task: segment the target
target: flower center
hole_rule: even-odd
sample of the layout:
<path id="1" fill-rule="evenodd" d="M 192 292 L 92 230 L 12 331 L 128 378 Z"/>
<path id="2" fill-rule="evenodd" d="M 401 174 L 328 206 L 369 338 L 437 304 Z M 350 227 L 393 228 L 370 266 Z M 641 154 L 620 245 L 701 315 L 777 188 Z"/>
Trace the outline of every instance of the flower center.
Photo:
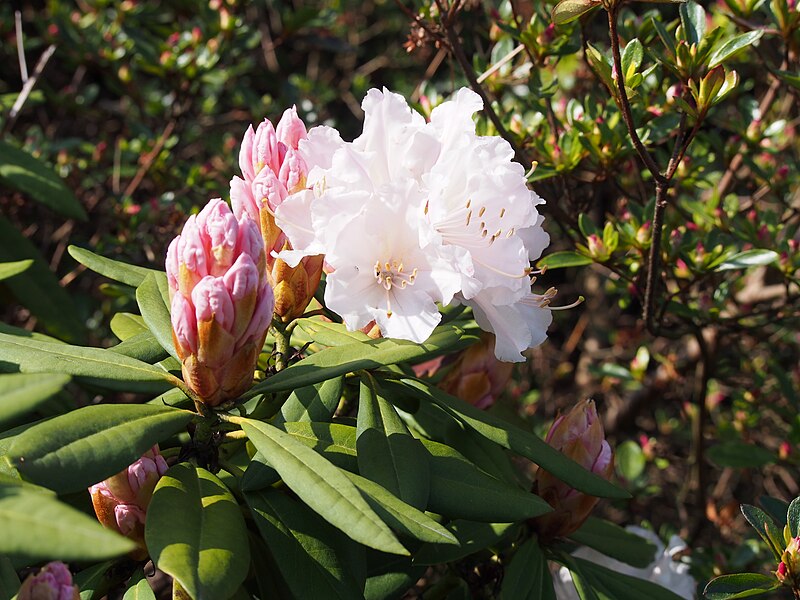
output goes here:
<path id="1" fill-rule="evenodd" d="M 415 268 L 409 272 L 404 266 L 402 261 L 392 259 L 389 261 L 376 261 L 374 268 L 374 273 L 376 280 L 387 292 L 392 290 L 393 286 L 403 289 L 409 285 L 414 285 L 416 278 L 418 269 Z"/>
<path id="2" fill-rule="evenodd" d="M 472 199 L 467 199 L 465 204 L 451 211 L 447 217 L 435 223 L 436 231 L 441 234 L 447 242 L 467 248 L 481 248 L 491 246 L 495 240 L 502 236 L 509 238 L 515 234 L 515 228 L 504 229 L 502 220 L 506 212 L 505 207 L 501 208 L 497 215 L 487 214 L 487 209 L 485 205 L 473 205 Z"/>

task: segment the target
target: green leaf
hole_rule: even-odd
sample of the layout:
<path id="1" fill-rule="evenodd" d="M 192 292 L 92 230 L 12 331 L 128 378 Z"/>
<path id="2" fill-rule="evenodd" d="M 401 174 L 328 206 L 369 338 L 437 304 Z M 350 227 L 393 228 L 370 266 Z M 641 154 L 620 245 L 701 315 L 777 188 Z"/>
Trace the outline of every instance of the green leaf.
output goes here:
<path id="1" fill-rule="evenodd" d="M 729 257 L 716 268 L 715 271 L 723 271 L 735 269 L 742 269 L 754 266 L 768 265 L 777 261 L 779 257 L 778 253 L 772 250 L 756 249 L 744 251 L 735 254 Z"/>
<path id="2" fill-rule="evenodd" d="M 353 471 L 357 470 L 357 460 L 356 443 L 357 431 L 355 427 L 337 423 L 313 422 L 289 422 L 283 424 L 283 429 L 297 440 L 314 449 L 338 467 Z"/>
<path id="3" fill-rule="evenodd" d="M 643 473 L 646 466 L 646 460 L 643 452 L 639 444 L 631 440 L 628 440 L 617 446 L 615 450 L 615 464 L 618 471 L 622 477 L 629 482 L 636 480 Z"/>
<path id="4" fill-rule="evenodd" d="M 185 427 L 195 415 L 187 411 L 159 406 L 126 404 L 122 405 L 95 405 L 82 408 L 40 423 L 26 430 L 16 438 L 9 449 L 9 461 L 29 480 L 46 486 L 60 493 L 76 492 L 101 481 L 125 468 L 139 458 L 155 444 L 164 440 Z"/>
<path id="5" fill-rule="evenodd" d="M 156 600 L 155 595 L 142 570 L 138 570 L 131 579 L 122 600 Z"/>
<path id="6" fill-rule="evenodd" d="M 595 592 L 591 597 L 601 600 L 641 600 L 645 598 L 649 600 L 681 600 L 680 596 L 671 591 L 652 582 L 619 573 L 583 559 L 571 556 L 565 563 L 572 573 L 574 582 L 579 589 L 585 589 L 587 585 Z"/>
<path id="7" fill-rule="evenodd" d="M 139 315 L 128 313 L 117 313 L 111 318 L 110 325 L 112 331 L 120 340 L 124 341 L 137 335 L 149 332 L 143 318 Z"/>
<path id="8" fill-rule="evenodd" d="M 0 485 L 0 530 L 3 534 L 0 538 L 0 553 L 12 556 L 27 565 L 47 560 L 80 561 L 100 560 L 122 555 L 134 549 L 134 543 L 118 534 L 104 528 L 93 518 L 59 501 L 52 495 L 31 490 L 27 487 Z"/>
<path id="9" fill-rule="evenodd" d="M 88 217 L 83 207 L 71 191 L 57 174 L 39 160 L 28 153 L 15 147 L 4 141 L 0 141 L 0 177 L 10 186 L 24 193 L 36 201 L 66 217 L 85 221 Z"/>
<path id="10" fill-rule="evenodd" d="M 343 377 L 337 377 L 309 386 L 294 390 L 273 420 L 276 425 L 286 422 L 308 421 L 312 422 L 329 421 L 339 404 L 343 388 Z"/>
<path id="11" fill-rule="evenodd" d="M 82 248 L 70 245 L 67 249 L 70 255 L 77 261 L 93 271 L 111 279 L 133 287 L 138 287 L 144 280 L 147 275 L 151 273 L 159 273 L 159 271 L 133 265 L 107 258 Z"/>
<path id="12" fill-rule="evenodd" d="M 787 523 L 788 511 L 790 504 L 784 501 L 767 495 L 763 495 L 759 497 L 759 503 L 770 517 L 772 517 L 777 526 L 781 529 L 783 529 Z"/>
<path id="13" fill-rule="evenodd" d="M 786 513 L 787 523 L 791 537 L 794 538 L 800 535 L 800 498 L 795 498 L 790 504 Z"/>
<path id="14" fill-rule="evenodd" d="M 411 393 L 423 401 L 432 401 L 476 433 L 533 461 L 570 486 L 587 494 L 602 497 L 625 499 L 631 497 L 628 493 L 602 478 L 587 471 L 560 452 L 550 446 L 535 434 L 525 431 L 490 414 L 474 407 L 424 382 L 408 378 L 401 380 Z"/>
<path id="15" fill-rule="evenodd" d="M 565 24 L 574 21 L 593 9 L 598 7 L 601 3 L 597 0 L 562 0 L 552 9 L 552 20 L 554 24 L 559 25 Z"/>
<path id="16" fill-rule="evenodd" d="M 81 600 L 97 600 L 106 595 L 110 586 L 109 576 L 109 572 L 115 561 L 107 561 L 96 565 L 92 566 L 82 570 L 73 578 L 73 583 L 79 587 Z"/>
<path id="17" fill-rule="evenodd" d="M 14 276 L 23 272 L 33 264 L 33 259 L 28 259 L 24 260 L 10 262 L 0 263 L 0 281 Z"/>
<path id="18" fill-rule="evenodd" d="M 163 392 L 169 386 L 168 382 L 173 377 L 159 368 L 129 357 L 102 349 L 38 341 L 0 333 L 0 360 L 19 366 L 20 373 L 62 373 L 80 377 L 89 377 L 105 387 L 124 391 Z"/>
<path id="19" fill-rule="evenodd" d="M 459 541 L 459 545 L 447 544 L 426 544 L 420 547 L 413 557 L 414 564 L 425 565 L 432 565 L 453 562 L 496 544 L 502 539 L 514 537 L 518 531 L 520 524 L 512 523 L 486 523 L 463 520 L 457 520 L 449 523 L 448 528 Z"/>
<path id="20" fill-rule="evenodd" d="M 702 6 L 693 0 L 690 0 L 679 7 L 680 18 L 685 40 L 690 44 L 699 44 L 704 37 L 706 30 L 706 18 L 705 11 Z"/>
<path id="21" fill-rule="evenodd" d="M 429 353 L 458 349 L 470 345 L 478 338 L 464 333 L 462 329 L 452 325 L 444 325 L 437 328 L 426 342 L 419 344 L 407 340 L 382 339 L 351 343 L 343 346 L 326 348 L 290 366 L 252 388 L 247 397 L 263 393 L 291 390 L 307 386 L 351 372 L 379 368 L 420 358 Z"/>
<path id="22" fill-rule="evenodd" d="M 426 568 L 422 566 L 415 566 L 409 557 L 402 557 L 372 552 L 367 555 L 368 573 L 363 594 L 364 600 L 383 600 L 400 598 L 424 575 Z"/>
<path id="23" fill-rule="evenodd" d="M 774 453 L 755 445 L 736 440 L 732 440 L 717 444 L 707 450 L 707 457 L 719 467 L 744 468 L 759 468 L 776 461 L 777 457 Z"/>
<path id="24" fill-rule="evenodd" d="M 131 357 L 146 363 L 151 364 L 158 362 L 167 358 L 169 354 L 156 339 L 150 331 L 145 331 L 127 339 L 115 346 L 108 348 L 109 351 Z"/>
<path id="25" fill-rule="evenodd" d="M 653 16 L 651 21 L 659 37 L 669 53 L 669 57 L 675 57 L 676 51 L 676 44 L 674 36 L 668 32 L 661 20 Z"/>
<path id="26" fill-rule="evenodd" d="M 145 529 L 145 539 L 149 553 L 157 567 L 172 577 L 196 600 L 212 600 L 228 598 L 234 594 L 249 573 L 250 553 L 246 526 L 239 506 L 226 486 L 215 476 L 204 469 L 185 463 L 172 466 L 159 480 L 148 508 Z"/>
<path id="27" fill-rule="evenodd" d="M 400 531 L 412 537 L 425 542 L 449 544 L 458 543 L 455 537 L 447 529 L 419 510 L 399 499 L 377 483 L 353 473 L 345 472 L 346 476 L 362 491 L 366 500 L 385 522 Z"/>
<path id="28" fill-rule="evenodd" d="M 709 68 L 712 69 L 726 61 L 759 39 L 763 36 L 764 30 L 760 29 L 756 29 L 751 31 L 732 37 L 716 48 L 709 57 Z"/>
<path id="29" fill-rule="evenodd" d="M 16 298 L 38 318 L 40 324 L 46 328 L 49 333 L 69 341 L 82 341 L 85 336 L 85 329 L 72 297 L 61 285 L 36 247 L 15 228 L 4 216 L 0 215 L 0 262 L 32 260 L 31 266 L 14 277 L 5 280 L 3 284 L 9 288 Z"/>
<path id="30" fill-rule="evenodd" d="M 644 52 L 642 44 L 637 38 L 633 38 L 626 45 L 621 55 L 621 59 L 622 71 L 625 77 L 627 83 L 639 69 L 643 60 Z"/>
<path id="31" fill-rule="evenodd" d="M 246 499 L 262 537 L 267 544 L 285 580 L 297 598 L 339 598 L 347 600 L 361 596 L 361 588 L 350 571 L 343 548 L 348 540 L 305 505 L 292 500 L 282 493 L 275 490 L 267 490 L 257 493 L 247 493 Z"/>
<path id="32" fill-rule="evenodd" d="M 578 543 L 589 547 L 617 560 L 638 568 L 645 568 L 653 562 L 657 549 L 655 545 L 643 538 L 627 531 L 617 525 L 599 518 L 590 516 L 577 531 L 569 535 L 569 538 Z"/>
<path id="33" fill-rule="evenodd" d="M 709 582 L 704 591 L 704 597 L 708 600 L 731 600 L 759 595 L 779 588 L 781 585 L 776 578 L 754 573 L 740 573 L 717 577 Z"/>
<path id="34" fill-rule="evenodd" d="M 571 267 L 585 266 L 594 263 L 593 259 L 589 257 L 574 251 L 559 251 L 548 255 L 538 261 L 536 265 L 537 269 L 547 268 L 548 269 L 555 269 Z"/>
<path id="35" fill-rule="evenodd" d="M 430 453 L 429 458 L 431 481 L 430 495 L 428 505 L 429 510 L 447 517 L 489 522 L 509 522 L 530 518 L 544 514 L 552 510 L 549 504 L 534 494 L 508 484 L 480 470 L 455 450 L 443 444 L 428 440 L 423 440 L 424 447 Z"/>
<path id="36" fill-rule="evenodd" d="M 20 582 L 12 562 L 8 557 L 0 555 L 0 600 L 10 600 L 14 598 L 20 586 Z"/>
<path id="37" fill-rule="evenodd" d="M 337 323 L 324 322 L 317 319 L 312 319 L 306 318 L 297 320 L 298 327 L 305 332 L 313 341 L 325 346 L 341 346 L 358 342 L 368 341 L 372 338 L 360 331 L 348 331 L 345 325 Z"/>
<path id="38" fill-rule="evenodd" d="M 784 550 L 784 543 L 782 531 L 777 527 L 771 517 L 766 513 L 760 509 L 752 505 L 742 504 L 740 507 L 741 511 L 748 522 L 757 532 L 771 550 L 778 561 Z"/>
<path id="39" fill-rule="evenodd" d="M 69 375 L 53 374 L 1 374 L 0 379 L 0 425 L 4 425 L 36 410 L 52 396 L 63 388 L 70 380 Z"/>
<path id="40" fill-rule="evenodd" d="M 280 475 L 283 480 L 301 499 L 326 520 L 356 541 L 381 551 L 398 554 L 407 554 L 406 550 L 370 507 L 344 473 L 314 451 L 284 432 L 271 425 L 252 420 L 242 419 L 240 424 L 250 440 L 259 452 L 268 459 L 269 463 Z"/>
<path id="41" fill-rule="evenodd" d="M 518 549 L 505 573 L 502 583 L 501 596 L 502 600 L 556 600 L 552 577 L 549 572 L 547 559 L 538 544 L 537 539 L 530 539 Z"/>
<path id="42" fill-rule="evenodd" d="M 428 500 L 430 483 L 427 454 L 420 441 L 412 437 L 392 405 L 387 400 L 376 393 L 373 379 L 361 379 L 357 426 L 357 446 L 359 471 L 361 475 L 381 485 L 403 501 L 417 508 L 425 509 Z"/>
<path id="43" fill-rule="evenodd" d="M 151 273 L 146 276 L 141 284 L 137 287 L 136 294 L 137 303 L 141 311 L 143 320 L 158 342 L 172 357 L 178 358 L 173 342 L 171 321 L 170 317 L 168 285 L 166 275 L 162 273 Z"/>
<path id="44" fill-rule="evenodd" d="M 774 72 L 781 80 L 797 90 L 800 90 L 800 75 L 796 74 L 786 71 L 781 71 L 779 70 Z"/>

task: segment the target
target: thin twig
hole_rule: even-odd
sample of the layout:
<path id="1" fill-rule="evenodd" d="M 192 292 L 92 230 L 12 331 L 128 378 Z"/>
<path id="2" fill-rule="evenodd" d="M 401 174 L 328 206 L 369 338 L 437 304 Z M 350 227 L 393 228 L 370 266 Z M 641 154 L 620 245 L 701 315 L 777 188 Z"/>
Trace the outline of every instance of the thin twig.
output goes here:
<path id="1" fill-rule="evenodd" d="M 525 49 L 524 44 L 520 44 L 514 49 L 508 53 L 488 69 L 481 74 L 477 79 L 477 83 L 482 83 Z"/>
<path id="2" fill-rule="evenodd" d="M 21 78 L 23 85 L 28 79 L 28 73 L 26 60 L 24 50 L 24 42 L 22 25 L 21 12 L 16 10 L 14 14 L 15 18 L 15 27 L 18 58 L 20 68 Z"/>
<path id="3" fill-rule="evenodd" d="M 31 75 L 24 83 L 21 91 L 13 105 L 9 113 L 4 129 L 7 133 L 12 128 L 16 120 L 21 109 L 35 86 L 45 67 L 52 56 L 56 49 L 56 45 L 50 44 L 40 57 Z"/>
<path id="4" fill-rule="evenodd" d="M 172 119 L 165 127 L 153 148 L 146 156 L 142 164 L 134 177 L 123 192 L 123 196 L 129 197 L 133 194 L 140 184 L 156 158 L 163 148 L 166 141 L 176 126 L 176 120 Z"/>

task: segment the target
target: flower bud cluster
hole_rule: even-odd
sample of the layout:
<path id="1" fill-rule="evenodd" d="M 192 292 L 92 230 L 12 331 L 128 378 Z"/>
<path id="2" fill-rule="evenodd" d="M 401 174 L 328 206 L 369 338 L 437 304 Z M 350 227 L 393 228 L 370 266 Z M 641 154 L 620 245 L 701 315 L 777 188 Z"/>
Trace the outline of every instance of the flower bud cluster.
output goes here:
<path id="1" fill-rule="evenodd" d="M 80 600 L 79 586 L 73 585 L 71 572 L 63 562 L 49 562 L 38 573 L 28 576 L 23 583 L 16 597 L 17 600 Z"/>
<path id="2" fill-rule="evenodd" d="M 439 387 L 448 393 L 457 397 L 480 409 L 488 409 L 494 404 L 507 385 L 513 370 L 513 364 L 499 361 L 494 354 L 494 336 L 486 333 L 481 336 L 481 341 L 471 346 L 460 354 L 450 369 L 440 383 Z"/>

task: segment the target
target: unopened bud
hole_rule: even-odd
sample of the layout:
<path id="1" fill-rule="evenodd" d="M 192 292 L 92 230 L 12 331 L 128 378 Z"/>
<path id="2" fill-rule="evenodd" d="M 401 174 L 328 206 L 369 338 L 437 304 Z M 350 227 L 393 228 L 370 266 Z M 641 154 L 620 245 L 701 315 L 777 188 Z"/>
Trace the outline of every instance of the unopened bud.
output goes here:
<path id="1" fill-rule="evenodd" d="M 16 596 L 17 600 L 80 600 L 79 586 L 73 585 L 71 572 L 63 562 L 50 562 L 37 573 L 29 575 L 25 580 Z"/>
<path id="2" fill-rule="evenodd" d="M 495 355 L 495 336 L 491 334 L 483 334 L 479 343 L 473 345 L 459 355 L 448 373 L 439 385 L 441 389 L 480 409 L 487 409 L 492 406 L 508 384 L 513 368 L 513 363 L 499 361 Z"/>

